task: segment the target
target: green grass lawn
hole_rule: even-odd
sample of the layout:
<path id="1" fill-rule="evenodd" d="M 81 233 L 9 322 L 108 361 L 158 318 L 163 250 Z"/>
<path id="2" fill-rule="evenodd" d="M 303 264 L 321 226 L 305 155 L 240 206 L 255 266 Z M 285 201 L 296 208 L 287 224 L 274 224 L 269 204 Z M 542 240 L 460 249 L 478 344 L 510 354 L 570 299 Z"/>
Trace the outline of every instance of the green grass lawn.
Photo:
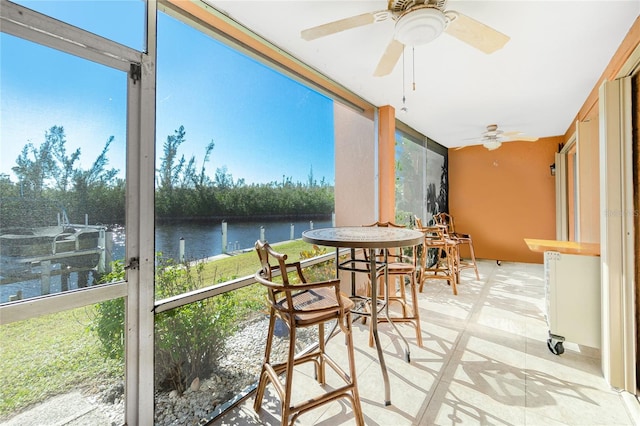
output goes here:
<path id="1" fill-rule="evenodd" d="M 217 282 L 246 276 L 255 274 L 260 267 L 259 259 L 254 249 L 250 251 L 240 254 L 224 257 L 220 257 L 216 260 L 205 265 L 203 273 L 204 283 L 210 285 Z M 301 240 L 295 240 L 273 245 L 275 250 L 288 255 L 288 261 L 294 261 L 299 260 L 301 252 L 311 250 L 312 245 Z"/>
<path id="2" fill-rule="evenodd" d="M 121 362 L 106 358 L 102 355 L 99 341 L 88 329 L 94 307 L 89 306 L 69 311 L 35 318 L 0 326 L 0 357 L 1 361 L 0 380 L 0 419 L 19 412 L 30 405 L 47 399 L 48 397 L 74 389 L 84 389 L 124 378 L 124 366 Z"/>

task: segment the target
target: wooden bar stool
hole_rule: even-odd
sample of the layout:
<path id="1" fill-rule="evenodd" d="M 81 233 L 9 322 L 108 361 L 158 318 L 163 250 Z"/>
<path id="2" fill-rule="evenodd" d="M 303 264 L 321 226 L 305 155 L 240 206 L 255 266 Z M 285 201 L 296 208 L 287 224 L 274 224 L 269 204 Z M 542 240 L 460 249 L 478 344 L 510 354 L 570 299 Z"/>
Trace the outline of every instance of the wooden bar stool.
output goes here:
<path id="1" fill-rule="evenodd" d="M 344 398 L 350 401 L 357 425 L 365 425 L 357 387 L 351 317 L 351 310 L 354 306 L 353 302 L 340 292 L 340 281 L 336 279 L 327 281 L 307 283 L 302 271 L 300 262 L 286 263 L 287 255 L 275 252 L 267 242 L 256 241 L 255 247 L 261 263 L 261 268 L 255 275 L 256 280 L 267 288 L 270 305 L 269 327 L 264 357 L 254 404 L 255 411 L 259 412 L 267 383 L 272 383 L 280 398 L 281 410 L 281 425 L 293 424 L 300 415 L 327 403 Z M 325 367 L 330 366 L 344 382 L 343 386 L 331 389 L 308 400 L 292 405 L 293 381 L 294 367 L 311 361 L 315 366 L 316 379 L 320 384 L 325 385 Z M 336 321 L 338 326 L 345 336 L 349 373 L 345 372 L 325 351 L 327 341 L 334 336 L 332 332 L 325 341 L 325 322 Z M 271 361 L 271 351 L 277 317 L 289 327 L 289 347 L 287 361 L 276 363 Z M 317 347 L 296 357 L 296 334 L 297 328 L 318 326 L 319 341 Z M 298 282 L 292 283 L 288 280 L 290 272 Z M 274 277 L 279 276 L 278 282 L 274 281 Z M 279 377 L 284 374 L 284 383 Z"/>
<path id="2" fill-rule="evenodd" d="M 420 260 L 420 268 L 419 291 L 422 292 L 426 279 L 437 279 L 446 280 L 451 287 L 454 295 L 458 294 L 457 289 L 458 277 L 457 256 L 457 242 L 451 239 L 447 238 L 445 231 L 442 226 L 435 225 L 419 228 L 424 232 L 425 236 L 424 250 Z"/>
<path id="3" fill-rule="evenodd" d="M 455 230 L 453 217 L 447 213 L 442 212 L 434 215 L 434 220 L 437 224 L 445 226 L 448 237 L 458 242 L 459 245 L 465 245 L 469 248 L 470 256 L 470 260 L 464 260 L 460 257 L 458 269 L 472 268 L 474 269 L 477 281 L 480 279 L 477 266 L 472 240 L 471 235 L 457 232 Z"/>
<path id="4" fill-rule="evenodd" d="M 418 256 L 419 246 L 381 250 L 378 254 L 378 260 L 384 263 L 386 254 L 388 281 L 388 286 L 385 286 L 384 270 L 380 270 L 377 274 L 379 292 L 377 296 L 380 300 L 385 298 L 383 291 L 387 291 L 387 300 L 389 304 L 399 305 L 401 311 L 400 315 L 391 315 L 388 320 L 385 316 L 378 316 L 378 322 L 392 321 L 398 323 L 408 323 L 414 326 L 416 334 L 416 343 L 421 348 L 423 344 L 420 323 L 420 319 L 417 292 L 417 286 Z M 388 222 L 377 222 L 367 226 L 390 227 L 403 228 L 406 226 Z M 412 298 L 407 299 L 406 290 L 407 281 Z M 373 336 L 370 332 L 369 341 L 369 346 L 373 346 Z M 368 261 L 368 255 L 365 250 L 365 257 Z"/>

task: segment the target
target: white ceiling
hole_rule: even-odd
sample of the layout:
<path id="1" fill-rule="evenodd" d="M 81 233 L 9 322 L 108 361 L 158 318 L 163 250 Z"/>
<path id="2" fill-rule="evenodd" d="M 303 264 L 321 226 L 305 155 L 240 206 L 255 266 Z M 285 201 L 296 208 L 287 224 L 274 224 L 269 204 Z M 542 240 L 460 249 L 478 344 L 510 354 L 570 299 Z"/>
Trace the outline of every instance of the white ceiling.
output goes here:
<path id="1" fill-rule="evenodd" d="M 564 134 L 640 12 L 640 0 L 558 1 L 468 1 L 448 0 L 445 9 L 458 11 L 509 36 L 510 40 L 502 50 L 487 55 L 445 33 L 427 45 L 405 49 L 404 85 L 407 113 L 401 112 L 403 92 L 402 57 L 392 73 L 385 77 L 372 77 L 373 72 L 393 34 L 395 21 L 387 21 L 349 30 L 311 41 L 300 38 L 300 30 L 355 15 L 387 8 L 387 1 L 334 1 L 316 0 L 294 1 L 229 1 L 205 0 L 210 4 L 266 39 L 349 89 L 376 106 L 392 105 L 401 121 L 443 145 L 453 147 L 480 143 L 479 139 L 488 124 L 496 123 L 504 131 L 519 131 L 531 136 L 544 137 Z M 416 90 L 412 90 L 414 60 Z"/>

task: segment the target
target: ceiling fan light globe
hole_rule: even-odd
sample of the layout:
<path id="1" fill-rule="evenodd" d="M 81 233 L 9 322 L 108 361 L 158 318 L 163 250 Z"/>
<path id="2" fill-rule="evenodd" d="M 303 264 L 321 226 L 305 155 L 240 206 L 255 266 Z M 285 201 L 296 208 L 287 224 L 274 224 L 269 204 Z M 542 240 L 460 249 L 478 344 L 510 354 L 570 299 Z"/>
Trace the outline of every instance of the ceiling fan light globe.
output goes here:
<path id="1" fill-rule="evenodd" d="M 400 16 L 395 25 L 395 33 L 394 38 L 405 46 L 413 46 L 425 44 L 437 38 L 444 30 L 447 24 L 447 19 L 444 13 L 433 7 L 429 7 L 425 6 L 417 9 L 413 9 Z"/>
<path id="2" fill-rule="evenodd" d="M 496 140 L 490 140 L 483 143 L 483 146 L 489 150 L 494 150 L 500 147 L 501 146 L 501 142 Z"/>

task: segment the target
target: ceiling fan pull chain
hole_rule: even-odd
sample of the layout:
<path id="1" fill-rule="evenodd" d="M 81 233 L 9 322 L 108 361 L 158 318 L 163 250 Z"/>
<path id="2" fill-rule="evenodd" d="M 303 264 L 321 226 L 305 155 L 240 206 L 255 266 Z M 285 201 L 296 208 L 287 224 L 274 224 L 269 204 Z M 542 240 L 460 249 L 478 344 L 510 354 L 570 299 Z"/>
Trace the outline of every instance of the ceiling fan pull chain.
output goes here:
<path id="1" fill-rule="evenodd" d="M 401 111 L 405 113 L 408 111 L 408 110 L 405 103 L 406 100 L 405 95 L 405 50 L 406 50 L 403 46 L 402 57 L 402 106 Z"/>
<path id="2" fill-rule="evenodd" d="M 403 100 L 404 102 L 405 92 L 405 50 L 403 47 L 402 60 L 402 86 Z"/>
<path id="3" fill-rule="evenodd" d="M 412 47 L 412 62 L 413 60 L 412 66 L 413 70 L 412 71 L 412 76 L 413 84 L 412 82 L 413 87 L 413 91 L 417 90 L 416 89 L 415 76 L 415 47 Z"/>

